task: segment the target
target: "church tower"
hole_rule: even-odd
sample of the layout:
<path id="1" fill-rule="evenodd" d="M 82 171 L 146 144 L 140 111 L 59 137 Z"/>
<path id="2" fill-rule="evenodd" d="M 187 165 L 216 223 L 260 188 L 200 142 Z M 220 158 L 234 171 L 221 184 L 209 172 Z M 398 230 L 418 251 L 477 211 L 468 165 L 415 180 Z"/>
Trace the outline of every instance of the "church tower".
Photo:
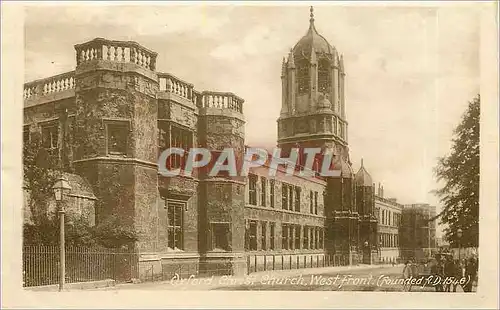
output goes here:
<path id="1" fill-rule="evenodd" d="M 336 167 L 342 174 L 338 177 L 326 177 L 327 187 L 325 194 L 325 250 L 330 254 L 340 254 L 351 264 L 356 264 L 359 239 L 359 216 L 356 204 L 354 173 L 351 167 L 348 145 L 348 125 L 346 117 L 345 94 L 345 78 L 346 74 L 343 61 L 343 57 L 316 29 L 312 6 L 310 12 L 309 29 L 283 60 L 281 73 L 282 85 L 282 106 L 278 123 L 278 145 L 282 150 L 282 156 L 286 156 L 292 148 L 319 148 L 324 152 L 333 153 Z M 299 160 L 304 160 L 305 156 L 299 156 Z"/>
<path id="2" fill-rule="evenodd" d="M 315 28 L 313 10 L 311 6 L 310 22 L 308 31 L 297 43 L 286 58 L 283 58 L 281 77 L 282 81 L 282 106 L 280 116 L 278 120 L 278 145 L 285 153 L 295 147 L 318 147 L 324 150 L 330 150 L 336 155 L 340 156 L 349 164 L 349 158 L 347 144 L 347 122 L 346 118 L 344 86 L 345 82 L 345 73 L 342 55 L 322 36 L 318 32 Z"/>

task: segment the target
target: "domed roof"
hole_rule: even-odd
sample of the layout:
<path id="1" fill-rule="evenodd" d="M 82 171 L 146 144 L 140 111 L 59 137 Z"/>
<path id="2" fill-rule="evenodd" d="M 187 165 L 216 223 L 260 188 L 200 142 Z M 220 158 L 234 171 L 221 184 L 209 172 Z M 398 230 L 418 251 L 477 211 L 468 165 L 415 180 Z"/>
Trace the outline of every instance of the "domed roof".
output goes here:
<path id="1" fill-rule="evenodd" d="M 355 179 L 357 185 L 362 186 L 367 186 L 372 187 L 373 185 L 372 178 L 363 165 L 363 160 L 361 160 L 361 166 L 359 170 L 356 174 Z"/>
<path id="2" fill-rule="evenodd" d="M 311 7 L 310 21 L 310 25 L 308 31 L 305 36 L 300 39 L 293 49 L 293 53 L 295 57 L 304 57 L 309 58 L 313 49 L 317 53 L 323 53 L 333 55 L 335 52 L 335 48 L 331 46 L 325 38 L 318 33 L 315 27 L 314 22 L 313 8 Z"/>

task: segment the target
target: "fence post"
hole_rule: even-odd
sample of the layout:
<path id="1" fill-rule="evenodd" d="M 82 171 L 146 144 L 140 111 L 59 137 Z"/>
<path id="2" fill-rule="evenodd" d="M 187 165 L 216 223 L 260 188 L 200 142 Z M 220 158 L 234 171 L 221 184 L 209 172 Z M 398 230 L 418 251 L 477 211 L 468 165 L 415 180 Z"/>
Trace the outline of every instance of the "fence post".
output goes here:
<path id="1" fill-rule="evenodd" d="M 259 271 L 258 270 L 257 265 L 257 255 L 253 256 L 256 258 L 254 259 L 255 265 L 255 272 Z"/>
<path id="2" fill-rule="evenodd" d="M 275 268 L 275 254 L 273 254 L 273 267 L 272 269 L 274 272 Z"/>
<path id="3" fill-rule="evenodd" d="M 267 256 L 265 254 L 264 256 L 264 271 L 266 271 L 267 260 Z"/>

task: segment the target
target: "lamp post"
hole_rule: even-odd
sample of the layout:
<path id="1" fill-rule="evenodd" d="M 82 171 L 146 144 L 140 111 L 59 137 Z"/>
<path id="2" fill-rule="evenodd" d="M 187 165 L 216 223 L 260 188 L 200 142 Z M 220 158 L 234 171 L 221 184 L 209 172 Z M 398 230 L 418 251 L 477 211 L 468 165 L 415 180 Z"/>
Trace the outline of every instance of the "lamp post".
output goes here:
<path id="1" fill-rule="evenodd" d="M 65 282 L 65 234 L 64 230 L 65 222 L 65 213 L 63 200 L 65 195 L 66 195 L 71 191 L 71 187 L 65 177 L 61 175 L 56 181 L 52 188 L 54 192 L 57 207 L 60 218 L 60 268 L 59 277 L 60 275 L 59 284 L 59 291 L 63 290 Z"/>
<path id="2" fill-rule="evenodd" d="M 458 241 L 459 245 L 458 252 L 458 258 L 460 262 L 461 256 L 460 258 L 461 254 L 461 243 L 462 233 L 463 233 L 462 229 L 459 228 L 457 231 Z"/>

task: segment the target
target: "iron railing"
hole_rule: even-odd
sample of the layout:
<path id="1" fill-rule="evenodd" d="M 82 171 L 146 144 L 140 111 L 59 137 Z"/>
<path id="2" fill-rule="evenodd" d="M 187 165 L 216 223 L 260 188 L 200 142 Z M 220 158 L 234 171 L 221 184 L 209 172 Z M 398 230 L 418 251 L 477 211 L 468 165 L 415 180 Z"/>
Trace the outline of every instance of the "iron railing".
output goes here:
<path id="1" fill-rule="evenodd" d="M 111 279 L 126 282 L 138 277 L 139 255 L 129 250 L 101 248 L 67 247 L 65 259 L 66 279 L 66 283 L 84 282 Z M 58 246 L 25 246 L 23 249 L 23 287 L 35 286 L 52 285 L 59 283 L 60 261 L 60 254 Z"/>

